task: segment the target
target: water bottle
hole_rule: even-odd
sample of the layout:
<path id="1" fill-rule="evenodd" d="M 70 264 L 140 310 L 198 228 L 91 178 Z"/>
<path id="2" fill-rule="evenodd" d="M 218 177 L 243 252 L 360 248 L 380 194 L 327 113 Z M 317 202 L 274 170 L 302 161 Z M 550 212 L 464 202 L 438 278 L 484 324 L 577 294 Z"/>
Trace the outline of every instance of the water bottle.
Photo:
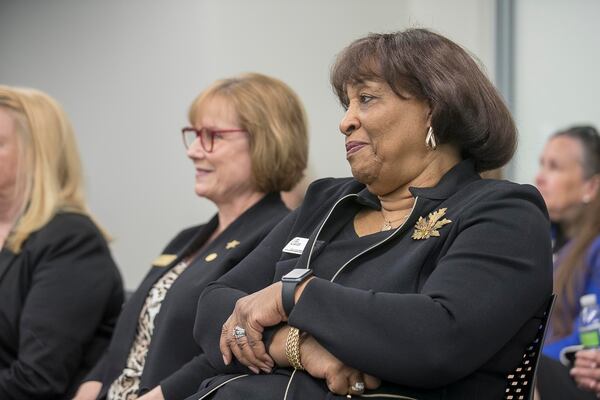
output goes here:
<path id="1" fill-rule="evenodd" d="M 579 319 L 579 334 L 580 342 L 584 348 L 596 348 L 600 347 L 600 308 L 597 303 L 597 298 L 595 294 L 588 294 L 581 297 L 580 300 L 581 309 Z"/>

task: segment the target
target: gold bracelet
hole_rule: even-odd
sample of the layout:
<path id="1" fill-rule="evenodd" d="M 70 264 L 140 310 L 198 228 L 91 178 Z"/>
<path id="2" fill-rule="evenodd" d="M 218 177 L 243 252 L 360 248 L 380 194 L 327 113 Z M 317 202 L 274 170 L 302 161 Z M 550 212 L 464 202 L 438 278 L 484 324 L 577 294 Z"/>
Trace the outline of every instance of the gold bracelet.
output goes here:
<path id="1" fill-rule="evenodd" d="M 291 326 L 286 339 L 285 347 L 285 351 L 286 357 L 292 367 L 297 370 L 305 370 L 301 362 L 300 354 L 300 350 L 301 338 L 299 329 Z"/>

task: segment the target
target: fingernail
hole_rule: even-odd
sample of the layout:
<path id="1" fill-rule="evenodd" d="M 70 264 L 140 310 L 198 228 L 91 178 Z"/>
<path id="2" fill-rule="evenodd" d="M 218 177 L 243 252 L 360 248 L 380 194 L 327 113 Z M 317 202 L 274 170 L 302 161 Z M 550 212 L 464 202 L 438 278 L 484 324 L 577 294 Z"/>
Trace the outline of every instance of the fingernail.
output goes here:
<path id="1" fill-rule="evenodd" d="M 226 357 L 224 356 L 226 355 L 222 355 L 223 359 L 224 365 L 229 365 L 229 363 Z"/>
<path id="2" fill-rule="evenodd" d="M 266 364 L 271 368 L 275 367 L 274 366 L 274 362 L 273 361 L 269 359 L 270 360 L 265 360 L 265 364 Z"/>
<path id="3" fill-rule="evenodd" d="M 248 368 L 253 372 L 256 374 L 259 374 L 260 373 L 259 369 L 253 366 L 249 366 Z"/>
<path id="4" fill-rule="evenodd" d="M 264 367 L 260 369 L 262 370 L 262 371 L 268 374 L 271 373 L 272 369 L 271 371 L 271 368 Z"/>

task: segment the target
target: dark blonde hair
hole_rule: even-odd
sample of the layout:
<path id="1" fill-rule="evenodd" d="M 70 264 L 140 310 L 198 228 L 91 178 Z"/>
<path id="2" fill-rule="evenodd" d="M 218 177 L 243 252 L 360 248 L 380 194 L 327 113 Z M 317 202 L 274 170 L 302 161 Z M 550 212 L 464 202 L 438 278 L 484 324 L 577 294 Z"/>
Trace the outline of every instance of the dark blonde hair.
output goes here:
<path id="1" fill-rule="evenodd" d="M 252 174 L 256 188 L 262 192 L 286 191 L 294 187 L 300 180 L 307 165 L 308 151 L 308 137 L 306 117 L 301 101 L 292 89 L 280 80 L 257 73 L 247 73 L 231 78 L 218 80 L 200 94 L 193 102 L 189 111 L 189 120 L 193 124 L 204 103 L 216 97 L 223 98 L 233 106 L 241 127 L 249 133 L 252 170 Z"/>
<path id="2" fill-rule="evenodd" d="M 406 93 L 427 102 L 431 110 L 431 123 L 438 143 L 452 143 L 460 149 L 463 157 L 472 159 L 478 172 L 499 168 L 510 160 L 516 148 L 517 132 L 509 111 L 495 88 L 470 55 L 457 44 L 440 35 L 424 29 L 409 29 L 404 31 L 386 34 L 371 34 L 353 42 L 339 54 L 331 72 L 331 83 L 342 104 L 348 106 L 346 86 L 368 80 L 381 80 L 386 82 L 400 98 L 404 98 Z"/>

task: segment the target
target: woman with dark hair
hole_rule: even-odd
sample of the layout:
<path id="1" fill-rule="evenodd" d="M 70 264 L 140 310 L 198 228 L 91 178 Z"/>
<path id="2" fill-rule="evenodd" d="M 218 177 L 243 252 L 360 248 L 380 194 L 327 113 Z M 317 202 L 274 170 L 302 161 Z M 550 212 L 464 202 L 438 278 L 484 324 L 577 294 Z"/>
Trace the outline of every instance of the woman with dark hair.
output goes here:
<path id="1" fill-rule="evenodd" d="M 503 181 L 481 179 L 478 172 L 503 166 L 514 153 L 516 134 L 512 118 L 492 84 L 463 49 L 446 38 L 421 28 L 388 34 L 373 34 L 354 42 L 339 55 L 332 71 L 332 83 L 346 111 L 340 125 L 353 178 L 319 180 L 311 185 L 301 206 L 282 221 L 246 259 L 203 292 L 198 307 L 195 336 L 211 364 L 223 373 L 202 383 L 201 391 L 189 399 L 339 399 L 348 397 L 442 399 L 499 399 L 504 395 L 507 374 L 519 364 L 526 346 L 536 336 L 540 317 L 552 290 L 549 224 L 543 200 L 535 188 Z"/>
<path id="2" fill-rule="evenodd" d="M 540 158 L 540 169 L 536 178 L 536 184 L 546 203 L 552 224 L 553 250 L 555 257 L 554 280 L 554 291 L 559 297 L 554 309 L 546 342 L 544 346 L 544 354 L 558 360 L 560 351 L 567 346 L 579 344 L 576 321 L 580 310 L 579 298 L 586 293 L 595 293 L 600 299 L 600 269 L 586 258 L 587 246 L 591 246 L 593 237 L 582 237 L 582 226 L 595 216 L 590 204 L 597 195 L 600 184 L 600 136 L 593 126 L 577 126 L 555 133 L 548 141 Z"/>

